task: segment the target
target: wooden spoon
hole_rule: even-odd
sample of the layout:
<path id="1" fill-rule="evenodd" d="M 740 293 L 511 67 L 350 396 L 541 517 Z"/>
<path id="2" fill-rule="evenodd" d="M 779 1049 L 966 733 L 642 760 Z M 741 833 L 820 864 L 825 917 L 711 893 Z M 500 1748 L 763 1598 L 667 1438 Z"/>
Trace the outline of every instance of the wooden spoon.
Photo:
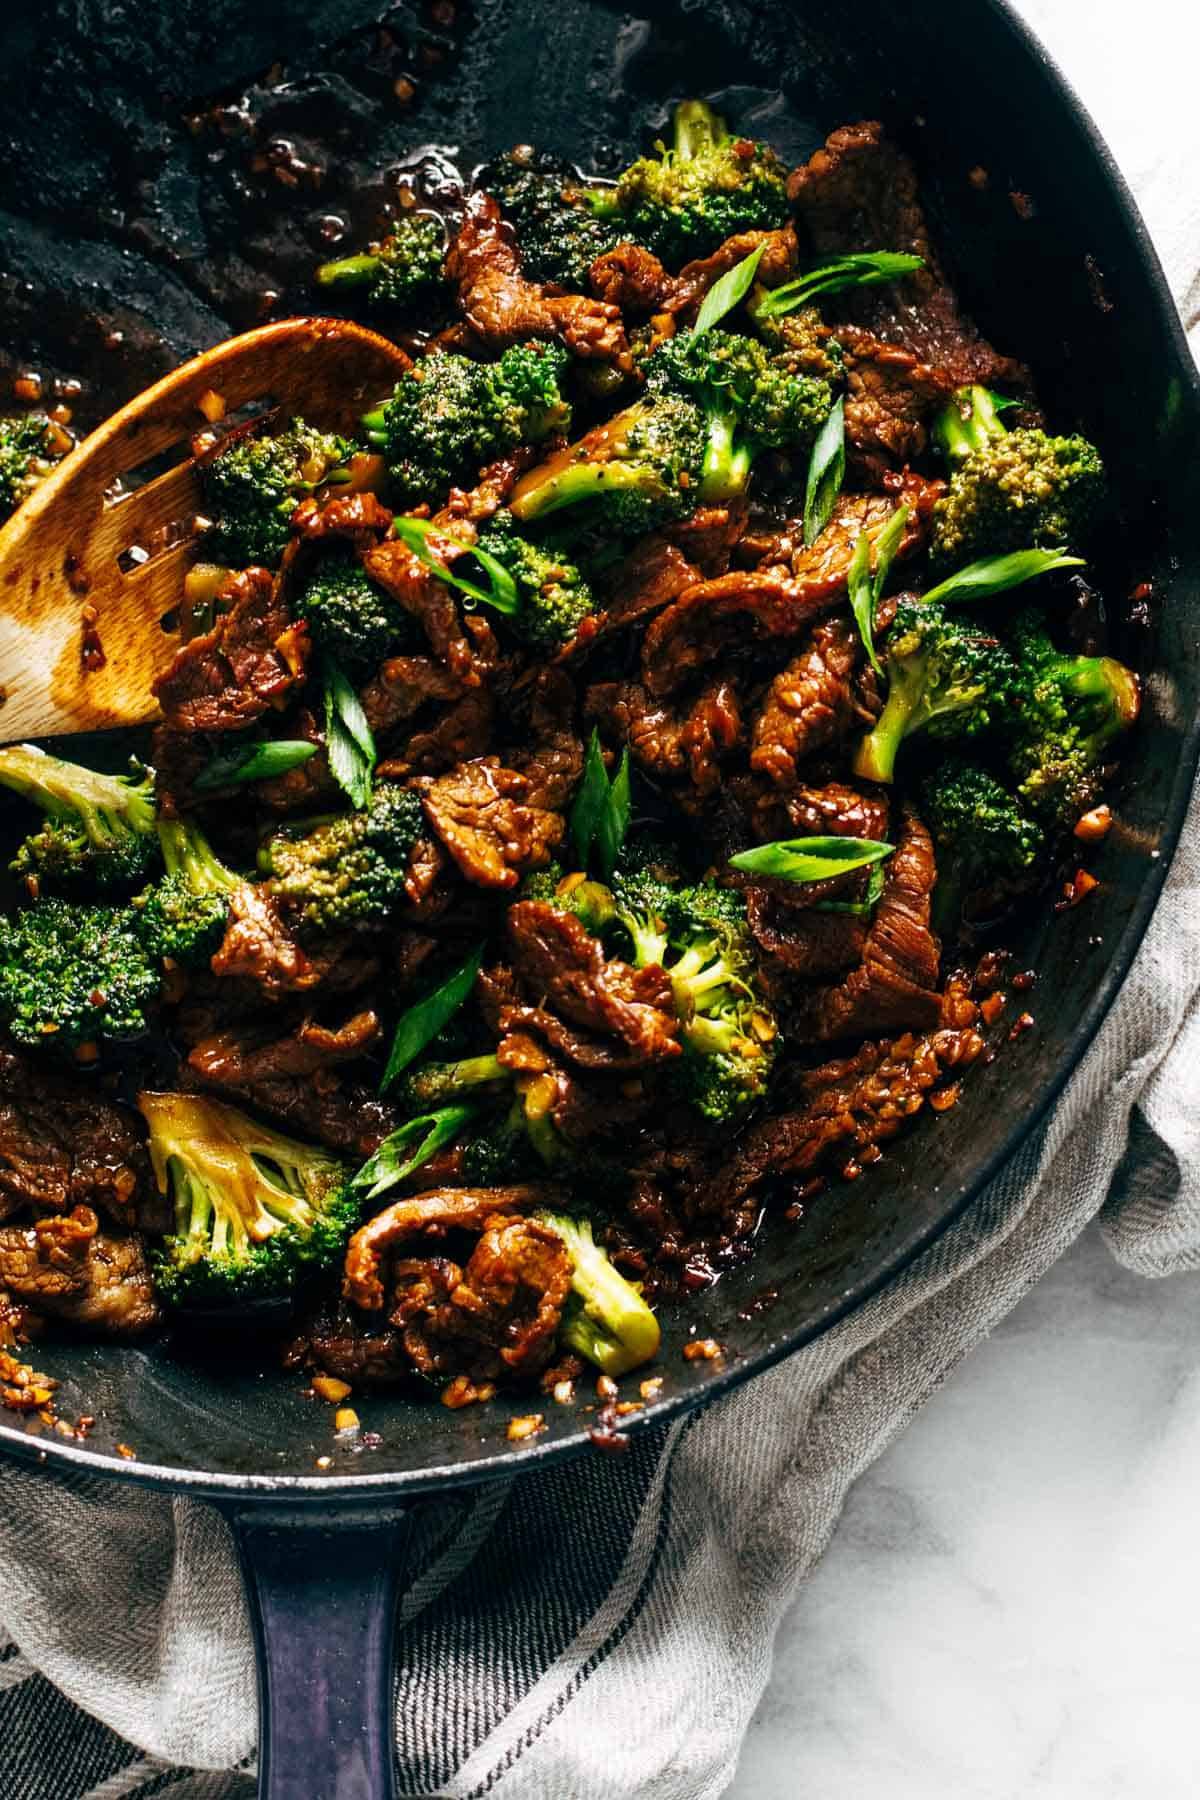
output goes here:
<path id="1" fill-rule="evenodd" d="M 411 364 L 404 351 L 377 334 L 346 321 L 318 318 L 281 321 L 228 340 L 180 367 L 127 404 L 67 455 L 0 531 L 0 742 L 140 724 L 158 715 L 149 685 L 178 649 L 184 577 L 195 550 L 194 520 L 202 508 L 191 438 L 219 411 L 225 419 L 254 403 L 274 405 L 286 420 L 297 414 L 323 429 L 346 432 Z"/>

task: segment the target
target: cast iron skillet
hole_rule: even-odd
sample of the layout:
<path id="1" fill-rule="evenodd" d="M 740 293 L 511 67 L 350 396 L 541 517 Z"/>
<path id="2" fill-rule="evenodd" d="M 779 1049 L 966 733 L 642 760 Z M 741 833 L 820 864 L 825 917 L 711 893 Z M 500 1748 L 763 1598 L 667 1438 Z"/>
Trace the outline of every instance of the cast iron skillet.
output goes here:
<path id="1" fill-rule="evenodd" d="M 423 100 L 411 124 L 381 103 L 376 115 L 381 158 L 416 140 L 457 142 L 464 166 L 524 138 L 588 163 L 639 147 L 661 122 L 667 102 L 691 91 L 719 99 L 796 160 L 838 123 L 880 115 L 919 157 L 941 244 L 967 303 L 1003 347 L 1033 364 L 1051 418 L 1079 425 L 1104 446 L 1121 497 L 1129 564 L 1106 583 L 1119 632 L 1130 582 L 1152 583 L 1152 602 L 1117 641 L 1146 676 L 1145 716 L 1127 756 L 1117 827 L 1089 860 L 1102 882 L 1084 909 L 1034 928 L 1022 952 L 1041 971 L 1030 1002 L 1038 1025 L 991 1066 L 972 1073 L 963 1105 L 927 1121 L 854 1185 L 819 1198 L 799 1227 L 768 1222 L 749 1266 L 728 1274 L 683 1316 L 665 1316 L 662 1398 L 628 1425 L 638 1433 L 731 1388 L 819 1335 L 924 1248 L 974 1197 L 1038 1120 L 1086 1049 L 1138 947 L 1180 828 L 1197 756 L 1200 388 L 1161 273 L 1127 190 L 1084 112 L 1026 31 L 997 0 L 929 0 L 902 19 L 880 0 L 834 10 L 753 0 L 655 7 L 655 22 L 632 20 L 599 0 L 484 0 L 461 31 L 456 71 Z M 363 1402 L 382 1444 L 357 1456 L 330 1444 L 327 1410 L 302 1399 L 301 1382 L 190 1359 L 184 1352 L 55 1345 L 44 1360 L 63 1379 L 62 1413 L 96 1415 L 86 1447 L 0 1423 L 0 1447 L 50 1467 L 132 1479 L 166 1492 L 211 1498 L 235 1525 L 253 1597 L 263 1672 L 262 1790 L 275 1800 L 373 1798 L 393 1792 L 388 1708 L 394 1568 L 406 1508 L 420 1495 L 519 1472 L 589 1449 L 582 1417 L 551 1406 L 545 1436 L 509 1446 L 504 1427 L 528 1402 L 458 1413 L 387 1398 Z M 58 244 L 70 228 L 63 183 L 107 186 L 128 240 L 172 271 L 158 304 L 171 315 L 164 357 L 247 323 L 244 298 L 187 263 L 188 216 L 178 207 L 180 253 L 162 245 L 175 194 L 135 131 L 95 126 L 96 85 L 125 83 L 132 117 L 153 87 L 155 61 L 187 65 L 191 93 L 212 91 L 295 49 L 292 23 L 260 6 L 211 4 L 163 10 L 131 24 L 114 8 L 111 33 L 145 32 L 145 45 L 95 34 L 71 43 L 87 10 L 7 27 L 9 88 L 0 119 L 10 149 L 37 120 L 40 53 L 58 56 L 67 112 L 91 90 L 84 125 L 60 125 L 80 171 L 49 163 L 37 198 L 57 213 Z M 27 191 L 0 217 L 0 251 L 19 264 L 40 227 Z M 722 1363 L 685 1363 L 678 1349 L 692 1328 L 726 1346 Z M 89 251 L 114 301 L 138 314 L 104 246 Z M 309 35 L 347 28 L 347 7 L 307 9 Z M 770 1308 L 749 1305 L 770 1284 L 780 1296 Z"/>

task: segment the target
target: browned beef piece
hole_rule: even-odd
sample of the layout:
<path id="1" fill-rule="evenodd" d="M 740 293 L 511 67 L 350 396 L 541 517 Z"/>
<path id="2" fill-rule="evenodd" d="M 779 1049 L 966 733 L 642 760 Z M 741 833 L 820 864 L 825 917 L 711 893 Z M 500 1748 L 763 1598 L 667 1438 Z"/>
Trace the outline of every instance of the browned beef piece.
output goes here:
<path id="1" fill-rule="evenodd" d="M 736 569 L 687 590 L 649 625 L 643 645 L 643 679 L 651 696 L 673 693 L 689 678 L 755 638 L 798 636 L 845 593 L 848 569 L 860 534 L 875 539 L 902 502 L 909 507 L 909 518 L 895 556 L 899 561 L 914 555 L 926 542 L 933 504 L 943 490 L 943 484 L 907 474 L 892 481 L 889 493 L 842 496 L 827 527 L 811 547 L 804 547 L 801 525 L 791 526 L 770 542 L 762 567 L 752 571 Z"/>
<path id="2" fill-rule="evenodd" d="M 477 1378 L 507 1371 L 515 1375 L 538 1373 L 547 1363 L 554 1349 L 563 1305 L 570 1290 L 573 1263 L 560 1238 L 552 1230 L 530 1219 L 496 1214 L 488 1220 L 457 1285 L 432 1315 L 425 1309 L 426 1345 L 443 1345 L 441 1368 L 464 1367 Z"/>
<path id="3" fill-rule="evenodd" d="M 854 725 L 865 723 L 855 706 L 851 677 L 862 652 L 861 639 L 853 623 L 840 615 L 815 624 L 805 648 L 774 678 L 752 729 L 750 766 L 783 789 L 796 785 L 799 761 L 833 741 Z"/>
<path id="4" fill-rule="evenodd" d="M 940 997 L 936 990 L 940 958 L 939 945 L 930 928 L 930 897 L 937 877 L 932 842 L 923 823 L 911 808 L 904 808 L 895 852 L 885 865 L 884 887 L 864 943 L 862 962 L 842 983 L 820 988 L 797 1000 L 790 1014 L 790 1030 L 800 1040 L 823 1041 L 902 1029 L 931 1030 L 940 1017 Z"/>
<path id="5" fill-rule="evenodd" d="M 141 1237 L 135 1233 L 120 1236 L 101 1232 L 95 1210 L 79 1204 L 69 1214 L 48 1217 L 27 1228 L 8 1225 L 0 1229 L 0 1287 L 19 1301 L 28 1301 L 38 1313 L 104 1336 L 138 1336 L 158 1324 L 160 1316 Z"/>
<path id="6" fill-rule="evenodd" d="M 417 784 L 429 823 L 468 881 L 486 888 L 514 888 L 523 872 L 545 866 L 564 833 L 563 819 L 558 813 L 526 803 L 530 784 L 524 775 L 501 766 L 497 757 L 474 759 L 435 779 L 423 778 Z"/>
<path id="7" fill-rule="evenodd" d="M 320 502 L 312 496 L 302 502 L 293 516 L 292 527 L 302 541 L 317 541 L 333 538 L 344 538 L 362 553 L 386 537 L 394 515 L 372 492 L 334 493 Z"/>
<path id="8" fill-rule="evenodd" d="M 804 1176 L 827 1160 L 860 1160 L 864 1153 L 892 1139 L 924 1103 L 929 1091 L 946 1069 L 964 1067 L 976 1059 L 985 1045 L 972 1028 L 936 1030 L 924 1035 L 907 1034 L 890 1041 L 864 1043 L 853 1055 L 807 1072 L 800 1078 L 805 1103 L 796 1111 L 779 1115 L 750 1127 L 736 1151 L 715 1176 L 705 1181 L 695 1197 L 699 1212 L 728 1218 L 765 1182 L 783 1176 Z"/>
<path id="9" fill-rule="evenodd" d="M 619 959 L 605 959 L 603 947 L 576 918 L 540 901 L 521 901 L 508 910 L 506 925 L 517 979 L 532 1001 L 586 1031 L 619 1038 L 632 1055 L 647 1063 L 679 1055 L 678 1026 L 669 982 L 663 971 L 653 965 L 637 971 Z"/>
<path id="10" fill-rule="evenodd" d="M 321 727 L 310 708 L 301 707 L 289 717 L 288 736 L 318 745 L 317 754 L 282 774 L 251 785 L 254 799 L 271 811 L 284 815 L 296 812 L 318 813 L 336 810 L 341 803 L 340 791 L 330 770 Z"/>
<path id="11" fill-rule="evenodd" d="M 641 624 L 660 612 L 688 588 L 702 578 L 702 570 L 688 559 L 683 550 L 660 533 L 654 533 L 640 540 L 631 553 L 615 570 L 609 595 L 602 611 L 585 622 L 572 649 L 588 647 L 599 637 L 620 629 Z"/>
<path id="12" fill-rule="evenodd" d="M 857 966 L 861 961 L 868 929 L 866 920 L 850 914 L 818 911 L 814 906 L 793 907 L 779 894 L 761 885 L 746 890 L 748 924 L 762 954 L 759 973 L 767 994 L 779 1005 L 793 992 L 796 980 L 831 981 Z"/>
<path id="13" fill-rule="evenodd" d="M 622 242 L 595 260 L 589 269 L 589 285 L 598 298 L 615 307 L 630 318 L 643 319 L 666 309 L 674 287 L 674 279 L 654 253 L 632 242 Z"/>
<path id="14" fill-rule="evenodd" d="M 741 701 L 735 681 L 724 677 L 716 677 L 705 686 L 690 707 L 681 731 L 681 746 L 687 761 L 689 777 L 698 795 L 708 795 L 721 783 L 722 763 L 741 742 L 743 723 Z"/>
<path id="15" fill-rule="evenodd" d="M 392 1387 L 412 1380 L 415 1365 L 405 1350 L 402 1333 L 390 1325 L 364 1321 L 362 1314 L 343 1301 L 324 1304 L 284 1351 L 284 1367 L 313 1369 L 355 1385 L 376 1388 Z"/>
<path id="16" fill-rule="evenodd" d="M 762 246 L 758 275 L 769 287 L 778 285 L 795 273 L 798 251 L 795 229 L 790 225 L 771 231 L 751 230 L 731 236 L 707 257 L 690 262 L 676 275 L 672 275 L 657 256 L 640 246 L 626 242 L 599 257 L 589 269 L 589 281 L 594 293 L 607 303 L 638 319 L 661 313 L 693 315 L 712 286 L 726 272 Z"/>
<path id="17" fill-rule="evenodd" d="M 886 841 L 890 810 L 887 792 L 881 789 L 862 790 L 839 781 L 831 781 L 821 786 L 799 786 L 787 794 L 784 802 L 793 835 L 830 836 L 849 836 L 880 841 Z"/>
<path id="18" fill-rule="evenodd" d="M 405 779 L 411 774 L 445 774 L 459 764 L 482 755 L 493 738 L 494 705 L 491 693 L 484 687 L 469 691 L 445 709 L 437 719 L 411 735 L 402 749 L 378 766 L 381 778 Z"/>
<path id="19" fill-rule="evenodd" d="M 186 1085 L 216 1090 L 241 1099 L 306 1136 L 363 1159 L 371 1154 L 400 1120 L 394 1108 L 377 1098 L 372 1085 L 345 1079 L 340 1065 L 358 1060 L 378 1044 L 382 1029 L 377 1014 L 364 1010 L 335 1030 L 306 1020 L 285 1037 L 271 1036 L 261 1031 L 225 1029 L 199 1039 L 188 1052 L 184 1072 Z"/>
<path id="20" fill-rule="evenodd" d="M 860 328 L 846 326 L 838 333 L 844 349 L 847 385 L 845 421 L 847 443 L 859 454 L 856 465 L 877 480 L 891 466 L 908 463 L 924 453 L 928 442 L 927 421 L 955 389 L 950 375 L 919 360 L 910 350 L 880 340 Z"/>
<path id="21" fill-rule="evenodd" d="M 937 260 L 919 199 L 916 175 L 911 160 L 886 139 L 879 122 L 867 121 L 839 128 L 789 180 L 789 193 L 815 252 L 822 258 L 853 251 L 891 250 L 918 254 L 927 267 L 906 279 L 842 295 L 827 313 L 831 320 L 843 316 L 869 329 L 879 338 L 902 345 L 923 362 L 941 371 L 955 385 L 1023 379 L 1021 367 L 998 355 L 961 311 Z"/>
<path id="22" fill-rule="evenodd" d="M 435 657 L 444 664 L 450 675 L 465 686 L 479 685 L 472 647 L 451 590 L 398 539 L 389 539 L 368 550 L 362 560 L 367 573 L 422 626 Z M 429 540 L 434 553 L 442 557 L 443 540 Z"/>
<path id="23" fill-rule="evenodd" d="M 666 303 L 666 310 L 689 317 L 695 313 L 710 289 L 720 277 L 761 247 L 762 253 L 757 270 L 757 279 L 769 287 L 778 286 L 796 272 L 798 246 L 795 228 L 790 224 L 776 230 L 750 230 L 731 236 L 707 257 L 686 264 L 675 279 Z"/>
<path id="24" fill-rule="evenodd" d="M 541 666 L 521 696 L 522 725 L 527 704 L 527 724 L 521 736 L 528 735 L 530 746 L 511 753 L 511 764 L 528 782 L 528 804 L 561 813 L 568 807 L 583 770 L 584 750 L 575 725 L 575 691 L 569 676 L 561 669 Z"/>
<path id="25" fill-rule="evenodd" d="M 597 683 L 587 690 L 584 709 L 586 719 L 604 724 L 607 734 L 628 745 L 635 761 L 651 775 L 663 780 L 683 777 L 687 770 L 687 760 L 683 744 L 683 720 L 677 707 L 669 703 L 653 700 L 640 681 Z"/>
<path id="26" fill-rule="evenodd" d="M 79 1203 L 97 1208 L 119 1224 L 165 1231 L 168 1221 L 149 1176 L 140 1117 L 93 1091 L 79 1078 L 73 1080 L 4 1049 L 0 1050 L 0 1220 L 27 1207 L 64 1214 Z"/>
<path id="27" fill-rule="evenodd" d="M 557 338 L 576 355 L 629 367 L 630 358 L 619 308 L 582 295 L 553 295 L 521 276 L 519 252 L 495 201 L 480 189 L 468 196 L 460 229 L 450 245 L 445 262 L 446 277 L 457 290 L 460 309 L 471 330 L 488 350 L 498 350 L 530 339 Z"/>
<path id="28" fill-rule="evenodd" d="M 689 517 L 664 528 L 663 535 L 668 542 L 681 548 L 703 577 L 708 578 L 724 573 L 728 569 L 732 551 L 746 530 L 749 516 L 749 504 L 742 498 L 722 506 L 702 505 Z"/>
<path id="29" fill-rule="evenodd" d="M 212 960 L 212 971 L 216 976 L 245 978 L 253 982 L 266 998 L 274 999 L 313 988 L 320 979 L 318 970 L 291 936 L 265 887 L 244 882 L 231 894 L 229 920 L 223 941 Z"/>
<path id="30" fill-rule="evenodd" d="M 219 617 L 212 631 L 192 639 L 179 650 L 170 666 L 155 681 L 152 688 L 169 726 L 180 732 L 223 732 L 242 729 L 271 709 L 280 709 L 304 677 L 310 645 L 305 627 L 293 625 L 275 578 L 264 569 L 250 569 L 233 576 L 217 598 L 230 609 Z"/>
<path id="31" fill-rule="evenodd" d="M 409 901 L 409 909 L 406 915 L 410 923 L 426 922 L 440 915 L 453 891 L 453 884 L 450 878 L 448 858 L 437 839 L 424 837 L 416 839 L 411 852 L 404 887 Z"/>
<path id="32" fill-rule="evenodd" d="M 483 1231 L 489 1219 L 496 1215 L 519 1215 L 541 1208 L 552 1210 L 565 1204 L 564 1191 L 550 1184 L 534 1183 L 505 1187 L 483 1188 L 443 1188 L 402 1197 L 366 1222 L 351 1237 L 345 1261 L 343 1290 L 347 1299 L 366 1312 L 382 1310 L 386 1296 L 381 1274 L 383 1259 L 418 1237 L 443 1234 L 449 1230 Z"/>
<path id="33" fill-rule="evenodd" d="M 482 469 L 476 486 L 469 490 L 452 489 L 445 505 L 434 516 L 434 523 L 450 530 L 467 545 L 473 544 L 477 535 L 475 527 L 490 520 L 506 502 L 519 476 L 539 459 L 540 452 L 537 446 L 519 446 Z"/>
<path id="34" fill-rule="evenodd" d="M 398 656 L 385 661 L 361 692 L 360 697 L 370 728 L 378 736 L 383 736 L 397 725 L 410 720 L 426 705 L 433 702 L 451 702 L 459 699 L 464 691 L 462 682 L 428 656 Z"/>
<path id="35" fill-rule="evenodd" d="M 550 1072 L 553 1067 L 546 1046 L 578 1067 L 590 1071 L 625 1071 L 643 1067 L 646 1061 L 640 1050 L 630 1048 L 622 1040 L 588 1031 L 566 1021 L 544 1006 L 517 1002 L 503 1007 L 499 1014 L 498 1027 L 504 1034 L 496 1052 L 503 1066 L 524 1072 Z"/>

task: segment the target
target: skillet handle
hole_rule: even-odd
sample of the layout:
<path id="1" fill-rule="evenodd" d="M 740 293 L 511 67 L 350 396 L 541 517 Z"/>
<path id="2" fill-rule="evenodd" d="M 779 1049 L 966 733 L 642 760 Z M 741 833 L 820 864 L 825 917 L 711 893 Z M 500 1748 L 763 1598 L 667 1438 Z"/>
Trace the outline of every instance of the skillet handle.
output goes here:
<path id="1" fill-rule="evenodd" d="M 259 1698 L 258 1800 L 394 1800 L 393 1654 L 399 1561 L 407 1535 L 406 1509 L 399 1506 L 336 1508 L 267 1502 L 222 1505 L 238 1545 L 256 1639 Z"/>

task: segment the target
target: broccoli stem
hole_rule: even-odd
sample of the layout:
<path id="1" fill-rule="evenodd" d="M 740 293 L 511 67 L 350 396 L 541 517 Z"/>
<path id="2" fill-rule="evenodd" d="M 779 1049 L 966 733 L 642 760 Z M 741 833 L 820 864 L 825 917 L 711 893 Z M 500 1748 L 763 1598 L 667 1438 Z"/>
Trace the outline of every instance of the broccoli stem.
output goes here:
<path id="1" fill-rule="evenodd" d="M 571 461 L 558 465 L 558 459 L 551 457 L 538 473 L 541 479 L 514 492 L 510 510 L 519 520 L 531 520 L 615 490 L 635 490 L 659 498 L 666 497 L 667 489 L 649 469 L 640 464 L 627 464 L 615 459 L 607 462 Z"/>
<path id="2" fill-rule="evenodd" d="M 960 462 L 973 452 L 1007 435 L 1007 430 L 997 410 L 996 397 L 989 389 L 977 384 L 959 389 L 936 418 L 933 429 L 934 439 L 950 464 Z"/>
<path id="3" fill-rule="evenodd" d="M 729 135 L 725 122 L 707 102 L 692 99 L 679 104 L 674 113 L 674 153 L 680 160 L 690 160 L 725 142 Z"/>
<path id="4" fill-rule="evenodd" d="M 861 779 L 889 784 L 893 781 L 897 755 L 920 697 L 920 685 L 907 682 L 893 667 L 889 672 L 889 689 L 884 709 L 873 728 L 859 743 L 852 765 L 853 773 Z"/>
<path id="5" fill-rule="evenodd" d="M 240 878 L 219 861 L 207 840 L 197 826 L 176 820 L 159 820 L 157 829 L 167 875 L 182 875 L 192 891 L 198 894 L 230 892 L 240 884 Z"/>
<path id="6" fill-rule="evenodd" d="M 404 1084 L 403 1094 L 406 1103 L 424 1109 L 447 1104 L 468 1090 L 495 1082 L 511 1080 L 511 1073 L 493 1053 L 464 1059 L 454 1063 L 432 1063 L 413 1071 Z"/>
<path id="7" fill-rule="evenodd" d="M 733 413 L 710 413 L 706 420 L 708 434 L 699 493 L 702 501 L 719 501 L 732 498 L 743 492 L 748 481 L 753 459 L 753 450 L 747 441 L 736 442 L 737 422 Z"/>
<path id="8" fill-rule="evenodd" d="M 64 821 L 78 819 L 92 845 L 102 846 L 114 833 L 124 829 L 147 836 L 154 830 L 155 809 L 151 788 L 132 785 L 126 780 L 70 763 L 28 745 L 12 745 L 0 751 L 0 784 L 36 803 L 49 817 Z"/>
<path id="9" fill-rule="evenodd" d="M 337 290 L 349 290 L 367 285 L 380 270 L 381 258 L 364 252 L 322 263 L 316 270 L 315 279 L 318 285 Z"/>
<path id="10" fill-rule="evenodd" d="M 601 1247 L 595 1244 L 590 1221 L 544 1212 L 534 1215 L 537 1221 L 560 1236 L 572 1259 L 571 1291 L 579 1303 L 565 1316 L 560 1333 L 562 1340 L 609 1376 L 619 1376 L 649 1360 L 658 1350 L 661 1334 L 656 1317 L 635 1287 L 620 1274 Z"/>

